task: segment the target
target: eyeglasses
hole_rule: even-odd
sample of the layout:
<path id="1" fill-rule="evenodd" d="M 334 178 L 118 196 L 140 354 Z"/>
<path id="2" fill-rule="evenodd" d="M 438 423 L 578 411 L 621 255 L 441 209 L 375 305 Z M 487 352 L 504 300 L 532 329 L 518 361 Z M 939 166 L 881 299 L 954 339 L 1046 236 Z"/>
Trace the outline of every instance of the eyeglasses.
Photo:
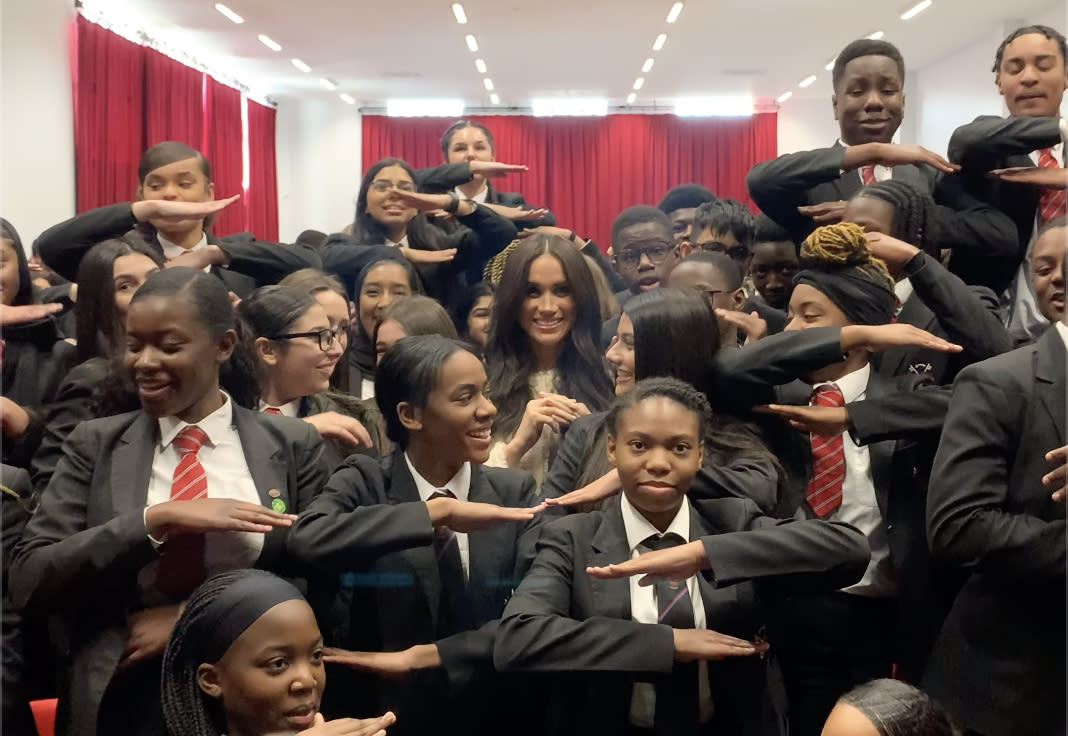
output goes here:
<path id="1" fill-rule="evenodd" d="M 341 326 L 334 328 L 324 328 L 319 330 L 306 332 L 280 334 L 269 339 L 278 340 L 286 340 L 298 338 L 315 338 L 320 349 L 325 352 L 328 351 L 338 337 L 341 330 Z"/>
<path id="2" fill-rule="evenodd" d="M 746 245 L 733 244 L 729 245 L 719 241 L 710 241 L 704 243 L 694 244 L 694 248 L 699 251 L 708 252 L 718 252 L 723 253 L 736 260 L 744 260 L 749 254 L 749 249 Z"/>
<path id="3" fill-rule="evenodd" d="M 378 192 L 383 193 L 395 188 L 402 191 L 411 192 L 415 192 L 415 185 L 409 181 L 401 181 L 395 182 L 388 180 L 374 180 L 371 184 L 371 188 Z"/>
<path id="4" fill-rule="evenodd" d="M 627 266 L 635 266 L 639 264 L 644 253 L 655 266 L 661 264 L 669 254 L 675 250 L 676 246 L 667 242 L 660 242 L 644 247 L 628 248 L 621 251 L 615 255 L 620 264 Z"/>

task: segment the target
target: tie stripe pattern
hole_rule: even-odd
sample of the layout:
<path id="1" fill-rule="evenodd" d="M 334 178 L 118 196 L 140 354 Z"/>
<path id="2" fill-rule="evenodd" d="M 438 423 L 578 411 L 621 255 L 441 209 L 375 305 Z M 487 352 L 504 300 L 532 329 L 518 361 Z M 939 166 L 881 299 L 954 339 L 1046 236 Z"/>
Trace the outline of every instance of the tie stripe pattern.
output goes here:
<path id="1" fill-rule="evenodd" d="M 845 471 L 844 444 L 842 434 L 833 437 L 815 434 L 811 434 L 812 473 L 806 492 L 806 500 L 818 517 L 826 517 L 841 505 Z M 841 407 L 845 404 L 841 391 L 833 383 L 816 388 L 811 402 L 812 406 Z"/>
<path id="2" fill-rule="evenodd" d="M 1066 215 L 1066 193 L 1064 189 L 1055 189 L 1047 188 L 1042 191 L 1039 201 L 1039 227 L 1052 220 Z M 1038 166 L 1045 168 L 1061 168 L 1052 154 L 1052 149 L 1047 148 L 1039 150 Z"/>
<path id="3" fill-rule="evenodd" d="M 276 407 L 270 406 L 264 409 L 265 413 L 276 415 L 281 415 L 282 413 L 280 409 Z"/>
<path id="4" fill-rule="evenodd" d="M 207 435 L 198 426 L 190 425 L 179 432 L 172 442 L 181 454 L 180 460 L 175 470 L 172 483 L 171 501 L 199 499 L 207 495 L 207 480 L 205 471 L 197 456 L 200 449 L 208 440 Z"/>
<path id="5" fill-rule="evenodd" d="M 168 541 L 157 574 L 157 588 L 176 600 L 184 599 L 206 578 L 204 534 L 181 535 Z M 198 452 L 208 440 L 206 433 L 196 425 L 189 425 L 178 433 L 172 442 L 181 456 L 173 475 L 170 501 L 196 500 L 207 496 L 207 482 L 206 473 L 198 458 Z"/>
<path id="6" fill-rule="evenodd" d="M 875 165 L 865 165 L 860 168 L 860 175 L 862 186 L 869 186 L 876 183 L 875 170 Z"/>

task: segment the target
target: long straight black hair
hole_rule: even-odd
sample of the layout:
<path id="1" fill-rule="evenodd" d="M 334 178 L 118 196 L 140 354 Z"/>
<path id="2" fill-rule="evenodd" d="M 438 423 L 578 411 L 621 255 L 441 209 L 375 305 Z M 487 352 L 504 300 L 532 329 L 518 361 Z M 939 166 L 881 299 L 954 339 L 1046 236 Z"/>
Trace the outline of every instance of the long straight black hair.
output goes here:
<path id="1" fill-rule="evenodd" d="M 357 198 L 353 229 L 353 233 L 360 243 L 371 245 L 386 243 L 387 235 L 385 227 L 367 212 L 367 195 L 372 183 L 384 168 L 395 166 L 402 167 L 411 178 L 414 186 L 417 180 L 415 173 L 408 163 L 399 158 L 389 157 L 378 161 L 368 169 L 363 178 Z M 414 249 L 429 250 L 440 250 L 449 247 L 442 231 L 432 226 L 422 212 L 417 212 L 413 219 L 407 223 L 406 230 L 409 246 Z"/>
<path id="2" fill-rule="evenodd" d="M 520 325 L 520 314 L 527 298 L 529 273 L 533 261 L 543 255 L 552 256 L 560 262 L 574 305 L 574 324 L 567 335 L 556 367 L 556 391 L 583 403 L 594 412 L 606 408 L 613 396 L 612 384 L 599 347 L 601 324 L 598 298 L 592 275 L 583 257 L 571 243 L 557 236 L 538 234 L 523 241 L 508 257 L 497 289 L 486 354 L 490 396 L 498 409 L 494 430 L 499 437 L 511 437 L 521 421 L 527 402 L 534 398 L 530 383 L 535 363 L 530 337 Z"/>

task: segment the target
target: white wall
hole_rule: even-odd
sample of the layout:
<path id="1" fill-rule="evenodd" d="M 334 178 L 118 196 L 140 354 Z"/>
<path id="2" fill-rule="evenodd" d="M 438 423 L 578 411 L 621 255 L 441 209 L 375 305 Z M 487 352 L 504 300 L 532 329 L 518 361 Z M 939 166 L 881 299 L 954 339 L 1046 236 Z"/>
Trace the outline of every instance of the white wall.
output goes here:
<path id="1" fill-rule="evenodd" d="M 778 113 L 778 149 L 780 154 L 827 147 L 835 141 L 839 134 L 837 123 L 834 119 L 829 93 L 822 98 L 791 99 L 782 104 Z"/>
<path id="2" fill-rule="evenodd" d="M 75 206 L 75 175 L 71 76 L 69 58 L 69 31 L 74 12 L 71 0 L 4 0 L 0 9 L 0 159 L 0 214 L 11 222 L 19 232 L 27 251 L 38 234 L 48 227 L 73 215 Z"/>
<path id="3" fill-rule="evenodd" d="M 352 221 L 357 193 L 362 176 L 361 159 L 361 119 L 355 108 L 336 100 L 301 100 L 283 98 L 278 100 L 276 127 L 276 145 L 279 203 L 279 237 L 284 242 L 292 242 L 304 229 L 314 229 L 329 233 L 337 232 Z"/>

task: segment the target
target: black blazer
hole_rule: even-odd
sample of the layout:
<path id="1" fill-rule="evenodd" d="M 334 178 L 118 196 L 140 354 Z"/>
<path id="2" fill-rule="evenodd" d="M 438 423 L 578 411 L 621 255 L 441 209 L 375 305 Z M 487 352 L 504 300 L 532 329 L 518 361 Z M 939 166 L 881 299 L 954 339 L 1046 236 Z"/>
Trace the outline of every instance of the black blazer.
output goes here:
<path id="1" fill-rule="evenodd" d="M 573 515 L 545 526 L 533 566 L 505 608 L 493 657 L 499 670 L 537 673 L 545 676 L 545 689 L 538 698 L 548 706 L 545 734 L 626 733 L 633 682 L 654 680 L 671 672 L 675 650 L 670 627 L 632 622 L 629 579 L 601 580 L 587 575 L 586 567 L 622 562 L 630 556 L 618 497 L 598 511 Z M 848 525 L 820 521 L 777 521 L 761 514 L 753 503 L 739 498 L 694 502 L 691 514 L 691 539 L 701 539 L 713 566 L 698 578 L 708 629 L 752 640 L 764 622 L 767 603 L 796 590 L 832 590 L 859 580 L 871 554 L 862 536 Z M 708 663 L 715 710 L 709 732 L 744 736 L 784 734 L 782 691 L 769 685 L 773 659 L 751 657 Z"/>
<path id="2" fill-rule="evenodd" d="M 128 639 L 127 615 L 141 608 L 136 575 L 156 555 L 146 533 L 143 517 L 159 423 L 141 411 L 81 423 L 69 436 L 62 457 L 16 550 L 10 584 L 11 599 L 30 616 L 54 615 L 63 618 L 67 664 L 57 719 L 57 733 L 90 736 L 96 733 L 101 702 Z M 322 442 L 311 426 L 296 420 L 233 407 L 233 418 L 251 474 L 264 504 L 270 506 L 275 491 L 293 514 L 307 506 L 326 480 L 326 470 L 321 464 Z M 285 540 L 287 530 L 279 529 L 267 535 L 257 566 L 286 575 Z"/>
<path id="3" fill-rule="evenodd" d="M 431 193 L 445 193 L 471 181 L 473 177 L 469 162 L 460 162 L 421 169 L 416 172 L 416 180 L 420 191 Z M 528 205 L 520 193 L 498 191 L 487 181 L 488 190 L 486 200 L 489 204 L 497 204 L 525 209 L 536 209 Z M 516 221 L 517 227 L 530 228 L 541 226 L 553 226 L 557 224 L 555 216 L 550 212 L 543 217 Z"/>
<path id="4" fill-rule="evenodd" d="M 969 194 L 960 175 L 943 175 L 928 165 L 893 166 L 893 178 L 913 185 L 935 198 L 940 247 L 954 251 L 949 268 L 967 283 L 989 286 L 1000 294 L 1005 275 L 1002 270 L 1005 259 L 1016 250 L 1017 237 L 1012 221 L 988 203 Z M 746 181 L 750 194 L 762 211 L 789 231 L 796 242 L 800 243 L 815 228 L 811 218 L 800 214 L 796 207 L 831 201 L 848 200 L 862 188 L 859 171 L 841 172 L 846 147 L 837 143 L 831 147 L 782 155 L 775 159 L 756 164 L 748 173 Z"/>
<path id="5" fill-rule="evenodd" d="M 970 194 L 995 207 L 1011 219 L 1017 231 L 1016 247 L 1002 259 L 1003 276 L 994 287 L 998 295 L 1010 284 L 1024 258 L 1034 230 L 1035 218 L 1041 192 L 1040 188 L 1025 184 L 1003 181 L 988 176 L 989 171 L 999 168 L 1035 166 L 1029 155 L 1033 151 L 1057 145 L 1061 142 L 1059 118 L 979 116 L 973 122 L 955 129 L 947 148 L 949 160 L 962 166 L 960 176 Z"/>
<path id="6" fill-rule="evenodd" d="M 397 734 L 447 733 L 499 733 L 506 719 L 514 716 L 524 698 L 507 689 L 493 671 L 492 654 L 498 619 L 508 599 L 533 558 L 534 545 L 545 519 L 540 514 L 530 522 L 505 524 L 468 534 L 470 571 L 467 596 L 477 629 L 441 638 L 436 637 L 441 583 L 433 546 L 433 528 L 401 450 L 379 459 L 354 454 L 332 475 L 325 490 L 303 513 L 290 532 L 289 553 L 320 582 L 312 594 L 329 645 L 362 651 L 399 651 L 417 644 L 436 643 L 443 667 L 418 672 L 402 680 L 388 680 L 359 674 L 343 668 L 331 668 L 326 715 L 367 717 L 391 710 L 397 714 Z M 538 504 L 533 478 L 522 471 L 473 465 L 469 500 L 513 507 L 531 507 Z"/>
<path id="7" fill-rule="evenodd" d="M 75 281 L 80 260 L 91 247 L 104 240 L 133 233 L 163 257 L 163 249 L 156 237 L 146 237 L 132 213 L 131 203 L 119 203 L 86 211 L 50 228 L 39 236 L 35 244 L 46 264 L 65 278 Z M 230 235 L 219 239 L 208 233 L 208 243 L 218 245 L 230 260 L 226 268 L 212 267 L 211 272 L 221 279 L 238 297 L 245 298 L 258 286 L 275 284 L 287 275 L 303 268 L 322 268 L 317 251 L 307 245 L 289 245 L 259 241 L 249 232 Z"/>
<path id="8" fill-rule="evenodd" d="M 1065 570 L 1066 526 L 1064 504 L 1054 502 L 1040 479 L 1052 469 L 1043 456 L 1066 443 L 1066 349 L 1058 330 L 1052 326 L 1038 342 L 967 368 L 959 375 L 932 473 L 927 513 L 928 531 L 933 555 L 971 571 L 949 614 L 932 657 L 927 684 L 930 693 L 948 708 L 960 725 L 984 734 L 1016 734 L 1020 736 L 1063 736 L 1065 732 Z"/>
<path id="9" fill-rule="evenodd" d="M 19 736 L 36 736 L 37 731 L 28 704 L 32 687 L 30 682 L 35 664 L 40 671 L 48 669 L 47 639 L 34 635 L 43 633 L 39 622 L 25 621 L 8 599 L 8 573 L 14 549 L 30 517 L 32 489 L 26 469 L 0 464 L 0 482 L 3 486 L 0 498 L 0 546 L 2 550 L 2 607 L 0 611 L 0 648 L 3 652 L 0 667 L 0 720 L 4 733 Z M 27 646 L 31 643 L 44 645 L 44 649 Z"/>

